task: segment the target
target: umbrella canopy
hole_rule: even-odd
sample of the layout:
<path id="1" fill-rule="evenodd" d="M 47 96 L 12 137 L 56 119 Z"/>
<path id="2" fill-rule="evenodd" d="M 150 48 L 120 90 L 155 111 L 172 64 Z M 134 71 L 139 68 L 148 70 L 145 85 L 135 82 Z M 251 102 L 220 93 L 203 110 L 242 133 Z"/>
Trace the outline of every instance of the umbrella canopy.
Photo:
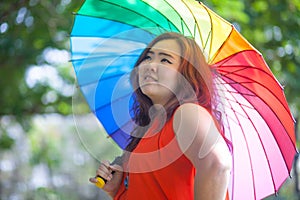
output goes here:
<path id="1" fill-rule="evenodd" d="M 230 199 L 261 199 L 278 191 L 280 187 L 289 175 L 296 151 L 294 129 L 294 121 L 285 98 L 282 88 L 270 70 L 260 53 L 240 35 L 234 27 L 201 3 L 193 0 L 146 0 L 142 1 L 136 0 L 86 0 L 77 13 L 71 35 L 71 41 L 72 61 L 80 88 L 91 110 L 97 117 L 111 138 L 122 148 L 126 147 L 134 123 L 131 118 L 132 96 L 133 90 L 129 82 L 129 74 L 140 54 L 150 41 L 158 35 L 167 31 L 178 32 L 189 37 L 193 37 L 203 51 L 207 61 L 215 73 L 214 81 L 218 92 L 220 101 L 219 105 L 223 112 L 225 135 L 233 144 L 233 171 L 230 186 Z"/>

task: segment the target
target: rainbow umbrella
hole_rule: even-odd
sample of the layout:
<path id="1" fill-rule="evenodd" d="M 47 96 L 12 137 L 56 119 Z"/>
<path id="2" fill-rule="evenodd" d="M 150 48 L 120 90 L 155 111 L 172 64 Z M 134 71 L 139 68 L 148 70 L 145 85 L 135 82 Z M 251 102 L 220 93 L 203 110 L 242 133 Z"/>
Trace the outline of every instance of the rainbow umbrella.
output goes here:
<path id="1" fill-rule="evenodd" d="M 71 41 L 72 61 L 80 88 L 91 110 L 99 120 L 111 138 L 122 148 L 126 146 L 134 124 L 131 118 L 132 96 L 133 91 L 128 78 L 133 66 L 141 52 L 154 37 L 166 31 L 178 32 L 186 36 L 194 38 L 203 51 L 209 64 L 215 73 L 214 81 L 218 90 L 220 108 L 223 112 L 225 135 L 233 144 L 233 169 L 229 192 L 231 199 L 260 199 L 277 192 L 289 175 L 296 152 L 294 129 L 294 121 L 285 98 L 282 87 L 275 78 L 260 53 L 240 35 L 235 27 L 217 15 L 203 4 L 193 0 L 126 0 L 86 0 L 77 13 L 71 35 Z"/>

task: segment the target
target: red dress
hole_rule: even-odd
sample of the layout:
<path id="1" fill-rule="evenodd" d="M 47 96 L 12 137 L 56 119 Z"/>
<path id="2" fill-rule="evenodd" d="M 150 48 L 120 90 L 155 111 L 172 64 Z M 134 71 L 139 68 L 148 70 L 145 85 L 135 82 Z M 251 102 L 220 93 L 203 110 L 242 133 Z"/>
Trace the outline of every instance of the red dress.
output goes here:
<path id="1" fill-rule="evenodd" d="M 119 200 L 194 200 L 194 184 L 195 168 L 188 158 L 183 154 L 179 147 L 174 133 L 172 124 L 173 118 L 171 118 L 160 131 L 156 132 L 152 126 L 131 154 L 128 163 L 124 167 L 124 169 L 130 172 L 124 174 L 123 180 L 120 188 L 114 199 Z M 125 187 L 124 181 L 127 174 L 128 174 L 128 188 Z"/>

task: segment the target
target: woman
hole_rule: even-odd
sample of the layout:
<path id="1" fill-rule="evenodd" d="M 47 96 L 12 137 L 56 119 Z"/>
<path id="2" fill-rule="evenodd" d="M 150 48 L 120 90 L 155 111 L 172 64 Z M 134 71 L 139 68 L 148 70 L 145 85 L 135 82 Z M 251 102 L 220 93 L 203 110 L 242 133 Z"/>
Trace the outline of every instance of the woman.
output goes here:
<path id="1" fill-rule="evenodd" d="M 137 62 L 131 74 L 131 82 L 135 90 L 134 117 L 137 126 L 132 133 L 132 138 L 124 153 L 122 167 L 114 163 L 102 162 L 95 175 L 105 178 L 107 182 L 103 189 L 115 199 L 189 199 L 221 200 L 228 198 L 227 191 L 231 167 L 231 156 L 226 140 L 222 135 L 222 127 L 220 116 L 216 110 L 212 80 L 212 74 L 198 45 L 191 39 L 176 33 L 164 33 L 153 40 L 143 52 Z M 91 182 L 95 183 L 97 179 L 91 178 Z"/>

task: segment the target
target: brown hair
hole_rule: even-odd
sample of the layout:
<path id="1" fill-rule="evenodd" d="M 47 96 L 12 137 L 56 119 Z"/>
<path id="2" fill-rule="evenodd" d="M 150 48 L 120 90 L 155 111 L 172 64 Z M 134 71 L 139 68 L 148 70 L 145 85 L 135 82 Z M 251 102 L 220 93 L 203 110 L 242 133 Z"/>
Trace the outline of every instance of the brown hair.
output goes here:
<path id="1" fill-rule="evenodd" d="M 181 62 L 178 71 L 193 90 L 193 95 L 186 92 L 186 84 L 183 82 L 179 84 L 181 88 L 175 98 L 173 98 L 164 106 L 167 114 L 167 120 L 169 120 L 177 107 L 183 103 L 188 102 L 196 103 L 206 108 L 209 112 L 213 114 L 212 103 L 214 102 L 213 81 L 211 69 L 210 69 L 201 50 L 194 40 L 186 37 L 178 33 L 168 32 L 160 35 L 151 42 L 142 53 L 136 63 L 130 77 L 131 83 L 134 89 L 134 99 L 133 108 L 134 120 L 137 126 L 132 133 L 131 140 L 126 149 L 128 151 L 133 151 L 146 131 L 147 127 L 151 121 L 149 114 L 149 110 L 153 104 L 150 98 L 143 94 L 139 86 L 138 75 L 136 68 L 143 60 L 153 46 L 160 41 L 165 40 L 175 40 L 179 45 L 181 49 Z"/>

